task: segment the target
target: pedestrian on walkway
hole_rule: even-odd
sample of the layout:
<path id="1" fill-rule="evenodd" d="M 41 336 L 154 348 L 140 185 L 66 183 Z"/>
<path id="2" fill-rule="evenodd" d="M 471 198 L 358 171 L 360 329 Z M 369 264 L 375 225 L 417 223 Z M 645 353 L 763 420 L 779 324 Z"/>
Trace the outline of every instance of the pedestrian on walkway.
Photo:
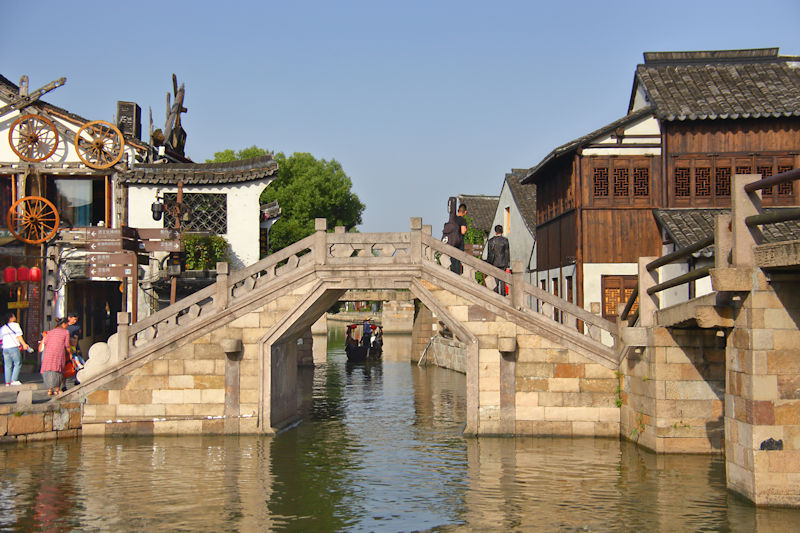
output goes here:
<path id="1" fill-rule="evenodd" d="M 507 238 L 503 236 L 503 226 L 499 224 L 495 226 L 495 235 L 487 242 L 487 262 L 500 269 L 508 272 L 510 264 L 510 253 L 509 242 Z M 495 291 L 496 293 L 506 296 L 506 285 L 503 281 L 498 279 Z"/>
<path id="2" fill-rule="evenodd" d="M 64 371 L 71 348 L 69 331 L 67 329 L 67 320 L 62 318 L 57 320 L 56 327 L 48 332 L 44 341 L 44 349 L 41 367 L 41 373 L 43 377 L 44 384 L 48 387 L 48 396 L 60 395 L 62 389 L 63 375 Z"/>
<path id="3" fill-rule="evenodd" d="M 20 347 L 30 352 L 30 348 L 23 338 L 23 332 L 17 321 L 16 315 L 12 312 L 8 312 L 3 319 L 4 324 L 0 328 L 0 341 L 2 345 L 4 364 L 5 386 L 16 385 L 21 385 L 21 382 L 18 380 L 22 361 Z"/>

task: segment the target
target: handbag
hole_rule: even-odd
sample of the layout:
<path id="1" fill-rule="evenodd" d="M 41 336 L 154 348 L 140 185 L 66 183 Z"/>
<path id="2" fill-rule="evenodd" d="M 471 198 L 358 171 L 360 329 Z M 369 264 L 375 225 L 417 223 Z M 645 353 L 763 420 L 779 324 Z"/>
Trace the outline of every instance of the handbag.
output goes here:
<path id="1" fill-rule="evenodd" d="M 63 374 L 65 378 L 67 378 L 75 376 L 77 372 L 74 365 L 73 360 L 69 359 L 66 364 L 64 368 Z"/>

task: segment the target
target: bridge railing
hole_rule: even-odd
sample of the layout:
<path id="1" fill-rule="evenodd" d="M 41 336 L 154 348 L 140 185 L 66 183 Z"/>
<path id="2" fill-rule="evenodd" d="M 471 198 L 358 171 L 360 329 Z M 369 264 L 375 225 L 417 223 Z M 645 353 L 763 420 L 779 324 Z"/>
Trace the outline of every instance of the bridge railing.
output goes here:
<path id="1" fill-rule="evenodd" d="M 227 263 L 218 263 L 217 282 L 192 294 L 161 310 L 129 327 L 127 346 L 121 346 L 125 358 L 129 354 L 134 354 L 137 349 L 174 332 L 176 328 L 181 328 L 206 320 L 215 313 L 278 278 L 286 276 L 302 267 L 313 263 L 312 249 L 316 238 L 312 235 L 250 266 L 228 275 Z"/>
<path id="2" fill-rule="evenodd" d="M 573 304 L 525 282 L 521 273 L 510 274 L 458 249 L 447 245 L 430 235 L 430 226 L 422 227 L 421 219 L 414 218 L 410 232 L 386 233 L 346 233 L 344 228 L 338 227 L 328 234 L 325 219 L 317 219 L 314 234 L 243 269 L 228 273 L 226 264 L 218 263 L 217 282 L 130 326 L 123 324 L 128 342 L 119 341 L 122 358 L 135 353 L 146 345 L 171 335 L 176 329 L 208 321 L 215 313 L 243 299 L 250 298 L 260 289 L 304 269 L 312 269 L 321 265 L 333 266 L 427 264 L 449 271 L 451 258 L 460 261 L 462 267 L 459 275 L 484 290 L 488 298 L 506 298 L 509 304 L 521 311 L 536 313 L 608 345 L 613 345 L 617 336 L 616 325 Z M 498 296 L 494 291 L 499 282 L 506 288 Z"/>
<path id="3" fill-rule="evenodd" d="M 495 292 L 498 283 L 502 283 L 508 290 L 499 290 L 500 296 L 505 297 L 513 307 L 524 312 L 535 313 L 574 330 L 608 346 L 614 346 L 617 341 L 617 325 L 574 304 L 558 297 L 524 281 L 521 263 L 517 264 L 510 274 L 482 260 L 446 244 L 427 234 L 423 234 L 421 241 L 422 246 L 421 257 L 427 263 L 450 271 L 451 258 L 460 261 L 462 269 L 460 276 L 467 279 L 472 283 L 483 286 L 485 290 Z"/>

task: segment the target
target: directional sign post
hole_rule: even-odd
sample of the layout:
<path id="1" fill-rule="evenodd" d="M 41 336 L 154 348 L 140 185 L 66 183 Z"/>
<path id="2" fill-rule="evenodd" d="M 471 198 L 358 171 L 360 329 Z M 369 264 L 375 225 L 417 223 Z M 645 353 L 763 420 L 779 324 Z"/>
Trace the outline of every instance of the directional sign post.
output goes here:
<path id="1" fill-rule="evenodd" d="M 93 265 L 131 265 L 136 264 L 147 265 L 149 262 L 149 258 L 145 255 L 126 252 L 121 253 L 94 253 L 88 256 L 89 263 Z"/>
<path id="2" fill-rule="evenodd" d="M 139 241 L 139 250 L 146 252 L 179 252 L 184 251 L 183 242 L 179 240 L 165 240 L 157 241 L 152 240 L 148 241 Z"/>
<path id="3" fill-rule="evenodd" d="M 124 265 L 104 266 L 97 266 L 91 265 L 88 270 L 89 277 L 130 277 L 134 275 L 134 272 L 137 267 Z"/>
<path id="4" fill-rule="evenodd" d="M 87 244 L 87 248 L 92 252 L 120 252 L 126 250 L 133 251 L 137 251 L 137 241 L 134 240 L 118 238 L 119 239 L 107 240 L 92 240 Z"/>

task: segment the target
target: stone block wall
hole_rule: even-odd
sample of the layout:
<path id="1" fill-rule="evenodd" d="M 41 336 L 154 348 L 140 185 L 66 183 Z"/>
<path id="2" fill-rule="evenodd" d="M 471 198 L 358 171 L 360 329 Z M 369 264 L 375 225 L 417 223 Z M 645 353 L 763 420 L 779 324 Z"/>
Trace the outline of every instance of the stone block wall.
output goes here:
<path id="1" fill-rule="evenodd" d="M 81 433 L 81 405 L 76 402 L 67 402 L 61 403 L 49 402 L 45 404 L 28 405 L 21 411 L 19 406 L 12 404 L 6 404 L 0 405 L 0 443 L 18 443 L 78 437 Z"/>
<path id="2" fill-rule="evenodd" d="M 431 311 L 423 304 L 417 305 L 412 328 L 411 351 L 410 357 L 412 362 L 418 362 L 423 352 L 433 336 L 436 334 L 436 322 Z"/>
<path id="3" fill-rule="evenodd" d="M 434 336 L 430 345 L 425 355 L 425 359 L 423 365 L 432 365 L 462 373 L 466 373 L 466 352 L 464 344 L 455 339 L 450 339 L 439 336 Z"/>
<path id="4" fill-rule="evenodd" d="M 620 392 L 621 414 L 621 436 L 657 452 L 668 453 L 710 453 L 723 451 L 723 414 L 725 337 L 718 335 L 716 330 L 694 329 L 671 329 L 656 327 L 648 330 L 648 347 L 641 353 L 630 352 L 621 364 L 621 388 Z"/>
<path id="5" fill-rule="evenodd" d="M 308 287 L 302 286 L 289 293 L 267 303 L 262 302 L 246 310 L 239 310 L 230 322 L 184 344 L 175 343 L 160 349 L 142 365 L 126 373 L 122 373 L 87 395 L 83 410 L 83 435 L 136 434 L 211 434 L 233 433 L 250 434 L 266 432 L 257 426 L 261 380 L 276 379 L 267 369 L 263 378 L 260 363 L 260 339 L 308 293 Z M 308 328 L 301 337 L 303 344 L 291 349 L 295 368 L 298 353 L 311 362 L 311 332 Z M 237 339 L 242 341 L 242 353 L 227 355 L 221 348 L 222 339 Z"/>
<path id="6" fill-rule="evenodd" d="M 616 404 L 618 383 L 616 371 L 594 362 L 554 342 L 529 332 L 520 331 L 517 336 L 518 348 L 515 383 L 516 397 L 516 433 L 522 435 L 595 436 L 618 437 L 620 428 L 619 410 Z"/>
<path id="7" fill-rule="evenodd" d="M 725 400 L 726 470 L 729 488 L 741 493 L 757 505 L 796 505 L 800 498 L 800 328 L 800 288 L 797 283 L 760 283 L 759 289 L 750 293 L 737 311 L 734 328 L 727 343 L 727 376 Z"/>
<path id="8" fill-rule="evenodd" d="M 617 437 L 619 433 L 619 410 L 616 404 L 618 382 L 616 371 L 593 361 L 555 340 L 549 340 L 533 329 L 529 329 L 483 307 L 472 304 L 461 296 L 433 286 L 429 289 L 454 319 L 460 322 L 478 341 L 478 360 L 474 366 L 467 360 L 467 367 L 477 372 L 477 380 L 468 380 L 468 395 L 478 395 L 478 435 L 577 436 L 602 436 Z M 516 349 L 512 352 L 500 352 L 499 338 L 512 338 L 516 340 Z"/>

